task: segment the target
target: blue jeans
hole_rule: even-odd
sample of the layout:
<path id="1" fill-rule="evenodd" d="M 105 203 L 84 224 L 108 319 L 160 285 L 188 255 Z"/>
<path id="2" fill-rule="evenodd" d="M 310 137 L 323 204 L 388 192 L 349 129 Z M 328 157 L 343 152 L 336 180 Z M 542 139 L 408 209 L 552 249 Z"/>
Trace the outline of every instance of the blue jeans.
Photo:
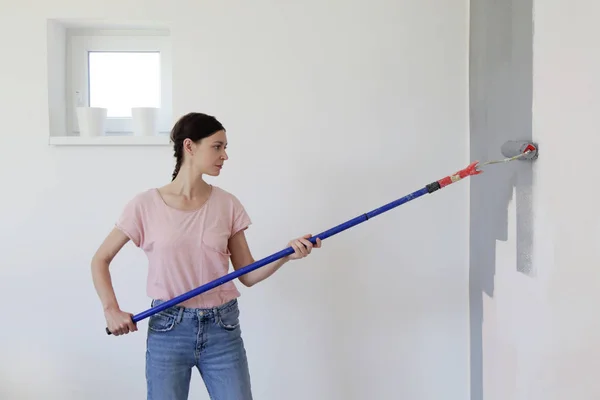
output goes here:
<path id="1" fill-rule="evenodd" d="M 149 317 L 147 340 L 146 362 L 147 400 L 183 400 L 188 399 L 192 369 L 197 368 L 212 400 L 252 400 L 249 369 L 239 321 L 238 300 L 233 300 L 219 307 L 207 309 L 186 308 L 177 306 L 166 309 Z M 160 304 L 161 300 L 152 300 L 152 307 Z"/>

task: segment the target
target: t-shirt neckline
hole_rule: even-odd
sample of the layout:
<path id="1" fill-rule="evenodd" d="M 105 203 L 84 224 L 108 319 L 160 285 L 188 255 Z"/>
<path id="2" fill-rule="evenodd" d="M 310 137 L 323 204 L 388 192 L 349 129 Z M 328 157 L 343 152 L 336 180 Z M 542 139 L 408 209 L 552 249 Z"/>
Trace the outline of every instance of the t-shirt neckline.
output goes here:
<path id="1" fill-rule="evenodd" d="M 194 213 L 203 210 L 207 205 L 213 196 L 215 188 L 212 184 L 209 184 L 211 190 L 210 191 L 209 195 L 205 201 L 198 208 L 192 209 L 187 210 L 174 207 L 170 205 L 165 201 L 160 192 L 158 188 L 154 188 L 154 191 L 160 202 L 166 207 L 171 210 L 183 213 Z"/>

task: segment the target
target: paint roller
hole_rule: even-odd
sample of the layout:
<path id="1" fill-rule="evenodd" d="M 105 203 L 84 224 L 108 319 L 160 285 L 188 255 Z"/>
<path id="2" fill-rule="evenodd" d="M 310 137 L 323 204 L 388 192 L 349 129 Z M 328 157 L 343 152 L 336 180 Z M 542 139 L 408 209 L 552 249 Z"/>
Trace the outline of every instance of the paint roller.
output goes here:
<path id="1" fill-rule="evenodd" d="M 506 141 L 501 147 L 501 152 L 505 159 L 490 161 L 481 164 L 477 161 L 473 162 L 463 169 L 434 182 L 428 184 L 420 189 L 391 202 L 349 220 L 313 236 L 309 240 L 315 245 L 318 237 L 321 241 L 353 227 L 408 202 L 427 194 L 432 193 L 469 176 L 477 175 L 483 172 L 477 167 L 499 163 L 504 163 L 516 160 L 534 161 L 538 156 L 538 149 L 536 144 L 528 141 Z M 280 251 L 196 288 L 133 316 L 132 321 L 136 323 L 168 308 L 172 307 L 232 280 L 294 253 L 294 249 L 290 246 Z M 113 334 L 106 327 L 106 334 Z"/>
<path id="2" fill-rule="evenodd" d="M 537 159 L 538 155 L 538 147 L 532 143 L 527 141 L 520 141 L 514 140 L 505 142 L 501 147 L 501 154 L 508 158 L 508 159 L 517 158 L 524 160 L 533 160 Z"/>

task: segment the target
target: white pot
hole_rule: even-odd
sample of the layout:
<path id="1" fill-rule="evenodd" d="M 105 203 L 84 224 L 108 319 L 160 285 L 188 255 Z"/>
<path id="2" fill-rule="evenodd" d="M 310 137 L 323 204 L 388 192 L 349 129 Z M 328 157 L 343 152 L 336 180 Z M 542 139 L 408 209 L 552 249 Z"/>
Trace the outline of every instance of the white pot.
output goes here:
<path id="1" fill-rule="evenodd" d="M 96 107 L 77 107 L 77 114 L 80 136 L 85 137 L 92 137 L 105 135 L 106 128 L 107 110 L 106 108 Z"/>
<path id="2" fill-rule="evenodd" d="M 133 132 L 134 136 L 155 136 L 159 134 L 158 123 L 159 113 L 159 109 L 155 107 L 134 107 L 132 110 L 132 114 Z"/>

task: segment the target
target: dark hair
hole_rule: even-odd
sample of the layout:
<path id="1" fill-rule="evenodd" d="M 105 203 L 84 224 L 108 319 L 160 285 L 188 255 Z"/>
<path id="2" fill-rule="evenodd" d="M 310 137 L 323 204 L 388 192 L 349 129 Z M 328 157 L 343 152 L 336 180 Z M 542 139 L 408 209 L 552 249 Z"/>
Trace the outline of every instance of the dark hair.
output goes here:
<path id="1" fill-rule="evenodd" d="M 171 132 L 170 137 L 174 145 L 174 155 L 176 159 L 176 165 L 171 179 L 174 180 L 178 174 L 183 160 L 183 141 L 188 138 L 194 142 L 197 142 L 204 138 L 208 137 L 221 130 L 225 130 L 222 124 L 213 116 L 201 113 L 191 112 L 181 117 L 175 124 Z"/>

